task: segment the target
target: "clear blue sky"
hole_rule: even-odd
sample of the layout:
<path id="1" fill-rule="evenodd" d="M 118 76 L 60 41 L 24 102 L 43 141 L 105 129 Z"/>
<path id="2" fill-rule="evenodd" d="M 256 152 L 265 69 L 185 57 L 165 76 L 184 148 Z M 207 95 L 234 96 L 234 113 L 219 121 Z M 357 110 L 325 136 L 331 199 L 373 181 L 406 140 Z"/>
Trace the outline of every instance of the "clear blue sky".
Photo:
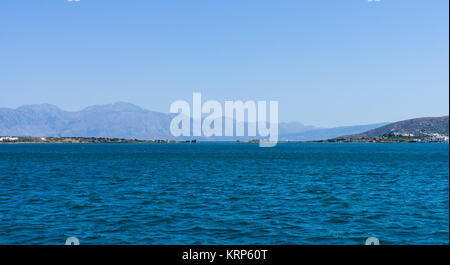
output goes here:
<path id="1" fill-rule="evenodd" d="M 382 0 L 378 2 L 363 0 L 295 0 L 291 1 L 237 0 L 169 0 L 165 1 L 87 0 L 72 3 L 65 0 L 2 0 L 0 7 L 0 107 L 17 107 L 24 104 L 51 103 L 67 110 L 79 110 L 89 105 L 126 101 L 154 111 L 168 112 L 171 102 L 178 99 L 191 100 L 193 92 L 203 92 L 203 99 L 226 100 L 279 100 L 280 121 L 298 121 L 308 124 L 325 127 L 399 120 L 417 117 L 447 115 L 449 106 L 449 5 L 448 0 Z"/>

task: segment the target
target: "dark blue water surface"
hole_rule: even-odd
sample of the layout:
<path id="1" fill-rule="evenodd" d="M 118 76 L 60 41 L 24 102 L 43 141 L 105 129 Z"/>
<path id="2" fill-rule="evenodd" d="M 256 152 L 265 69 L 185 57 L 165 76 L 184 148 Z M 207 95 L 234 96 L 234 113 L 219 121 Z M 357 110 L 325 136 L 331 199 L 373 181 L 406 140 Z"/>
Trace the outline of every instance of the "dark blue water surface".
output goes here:
<path id="1" fill-rule="evenodd" d="M 191 144 L 0 144 L 0 244 L 64 244 L 67 237 L 72 236 L 79 238 L 81 244 L 363 244 L 365 239 L 372 236 L 379 238 L 382 244 L 449 244 L 449 144 L 350 144 L 317 143 L 279 144 L 273 148 L 259 148 L 257 144 L 221 143 L 198 143 Z"/>

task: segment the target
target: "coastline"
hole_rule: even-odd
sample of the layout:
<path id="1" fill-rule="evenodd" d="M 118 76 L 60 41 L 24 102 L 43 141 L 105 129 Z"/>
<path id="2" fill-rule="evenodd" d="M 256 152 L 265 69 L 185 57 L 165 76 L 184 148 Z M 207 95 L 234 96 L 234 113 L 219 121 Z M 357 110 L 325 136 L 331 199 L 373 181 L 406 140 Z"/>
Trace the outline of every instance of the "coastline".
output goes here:
<path id="1" fill-rule="evenodd" d="M 0 144 L 50 144 L 81 143 L 85 144 L 86 143 L 196 143 L 198 140 L 187 140 L 183 141 L 175 140 L 164 139 L 144 140 L 135 139 L 113 138 L 107 138 L 99 137 L 101 138 L 93 137 L 0 137 Z"/>
<path id="2" fill-rule="evenodd" d="M 77 137 L 73 138 L 69 137 L 60 138 L 49 140 L 30 140 L 22 141 L 24 140 L 8 141 L 0 141 L 0 145 L 3 144 L 125 144 L 129 143 L 142 144 L 175 144 L 198 143 L 224 143 L 247 144 L 258 144 L 260 140 L 242 141 L 207 141 L 188 140 L 184 141 L 176 140 L 145 140 L 129 139 L 107 138 L 83 138 Z M 360 140 L 327 140 L 305 141 L 278 141 L 277 144 L 297 144 L 301 143 L 316 144 L 322 144 L 331 143 L 335 144 L 340 143 L 365 143 L 369 144 L 392 143 L 418 144 L 429 143 L 444 143 L 449 144 L 449 142 L 443 141 L 394 141 L 380 140 L 362 139 Z"/>

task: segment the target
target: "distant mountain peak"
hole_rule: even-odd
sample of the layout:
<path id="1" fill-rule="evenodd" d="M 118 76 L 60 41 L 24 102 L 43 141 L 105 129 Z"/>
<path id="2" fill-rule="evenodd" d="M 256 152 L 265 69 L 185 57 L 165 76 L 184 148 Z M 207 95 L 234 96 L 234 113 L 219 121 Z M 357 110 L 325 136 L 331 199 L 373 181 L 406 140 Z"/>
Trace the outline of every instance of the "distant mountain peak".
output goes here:
<path id="1" fill-rule="evenodd" d="M 84 109 L 82 110 L 85 111 L 106 111 L 125 112 L 140 112 L 145 111 L 145 110 L 138 106 L 130 103 L 124 102 L 117 102 L 112 104 L 98 105 L 91 106 Z"/>
<path id="2" fill-rule="evenodd" d="M 44 104 L 38 104 L 24 105 L 17 108 L 16 110 L 21 111 L 29 112 L 44 113 L 57 113 L 62 111 L 60 108 L 54 105 L 46 103 L 42 103 Z"/>
<path id="3" fill-rule="evenodd" d="M 298 133 L 310 130 L 317 129 L 321 129 L 315 126 L 305 125 L 299 122 L 281 122 L 283 123 L 279 123 L 279 130 L 286 134 L 294 133 Z"/>

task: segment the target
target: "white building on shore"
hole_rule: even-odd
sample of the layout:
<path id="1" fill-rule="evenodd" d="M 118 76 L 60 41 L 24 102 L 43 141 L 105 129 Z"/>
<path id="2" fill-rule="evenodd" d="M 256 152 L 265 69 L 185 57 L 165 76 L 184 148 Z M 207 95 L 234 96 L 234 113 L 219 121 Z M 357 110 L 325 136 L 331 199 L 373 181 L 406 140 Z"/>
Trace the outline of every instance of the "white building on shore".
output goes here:
<path id="1" fill-rule="evenodd" d="M 0 137 L 0 142 L 12 142 L 17 141 L 20 139 L 17 137 Z"/>

